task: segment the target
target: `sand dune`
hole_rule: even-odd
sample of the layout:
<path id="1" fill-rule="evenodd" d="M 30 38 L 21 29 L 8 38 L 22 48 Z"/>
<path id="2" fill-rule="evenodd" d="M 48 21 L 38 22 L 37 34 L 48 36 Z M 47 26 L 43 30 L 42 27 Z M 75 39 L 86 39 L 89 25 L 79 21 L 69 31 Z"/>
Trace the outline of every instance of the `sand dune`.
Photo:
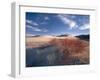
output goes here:
<path id="1" fill-rule="evenodd" d="M 52 37 L 44 36 L 41 36 L 37 37 L 27 37 L 26 40 L 26 47 L 29 48 L 33 48 L 38 47 L 49 44 L 49 43 L 53 38 Z"/>

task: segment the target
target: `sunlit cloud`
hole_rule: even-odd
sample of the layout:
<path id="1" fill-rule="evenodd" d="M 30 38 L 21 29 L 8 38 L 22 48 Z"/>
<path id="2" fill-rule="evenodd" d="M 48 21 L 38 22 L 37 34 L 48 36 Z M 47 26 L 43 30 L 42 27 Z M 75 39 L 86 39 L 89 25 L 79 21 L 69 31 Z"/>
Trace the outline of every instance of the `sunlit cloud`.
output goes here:
<path id="1" fill-rule="evenodd" d="M 26 20 L 26 23 L 32 24 L 32 21 L 30 20 Z"/>
<path id="2" fill-rule="evenodd" d="M 39 24 L 31 20 L 26 20 L 26 23 L 36 26 L 40 25 Z"/>
<path id="3" fill-rule="evenodd" d="M 29 23 L 25 25 L 27 26 L 25 27 L 32 29 L 33 31 L 40 32 L 48 32 L 48 30 L 43 28 L 42 29 L 38 27 L 41 26 L 35 22 L 31 20 L 26 20 L 26 23 Z"/>
<path id="4" fill-rule="evenodd" d="M 42 30 L 36 27 L 34 27 L 30 25 L 26 25 L 26 27 L 32 29 L 34 31 L 38 31 L 38 32 L 42 31 Z"/>
<path id="5" fill-rule="evenodd" d="M 70 19 L 66 16 L 62 15 L 57 15 L 59 19 L 63 22 L 65 22 L 63 23 L 69 25 L 69 28 L 72 29 L 77 27 L 78 26 L 75 21 Z"/>
<path id="6" fill-rule="evenodd" d="M 33 22 L 31 23 L 35 26 L 36 26 L 40 25 L 36 23 L 37 22 Z"/>
<path id="7" fill-rule="evenodd" d="M 26 36 L 36 36 L 30 33 L 26 33 Z"/>
<path id="8" fill-rule="evenodd" d="M 81 26 L 80 25 L 79 30 L 86 30 L 90 28 L 90 25 L 89 24 L 85 24 Z"/>
<path id="9" fill-rule="evenodd" d="M 48 30 L 46 29 L 40 29 L 40 28 L 29 25 L 27 25 L 25 26 L 33 31 L 40 32 L 48 32 Z"/>
<path id="10" fill-rule="evenodd" d="M 45 16 L 44 18 L 45 20 L 49 20 L 49 17 Z"/>

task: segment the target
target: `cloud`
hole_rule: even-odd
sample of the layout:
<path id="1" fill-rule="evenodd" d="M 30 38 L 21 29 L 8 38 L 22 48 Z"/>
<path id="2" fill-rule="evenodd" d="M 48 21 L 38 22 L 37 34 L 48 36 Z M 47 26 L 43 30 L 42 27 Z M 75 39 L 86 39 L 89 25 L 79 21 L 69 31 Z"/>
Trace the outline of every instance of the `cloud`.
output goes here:
<path id="1" fill-rule="evenodd" d="M 26 20 L 26 23 L 36 26 L 40 25 L 39 24 L 31 20 Z"/>
<path id="2" fill-rule="evenodd" d="M 32 21 L 30 20 L 26 20 L 26 23 L 32 24 Z"/>
<path id="3" fill-rule="evenodd" d="M 90 25 L 89 24 L 85 24 L 81 26 L 80 25 L 79 30 L 86 30 L 90 28 Z"/>
<path id="4" fill-rule="evenodd" d="M 37 31 L 38 32 L 42 31 L 42 30 L 36 27 L 34 27 L 30 25 L 26 25 L 26 27 L 32 29 L 33 31 Z"/>
<path id="5" fill-rule="evenodd" d="M 36 36 L 30 33 L 26 33 L 26 36 Z"/>
<path id="6" fill-rule="evenodd" d="M 69 22 L 70 29 L 77 27 L 76 22 L 72 21 Z"/>
<path id="7" fill-rule="evenodd" d="M 34 31 L 39 32 L 48 32 L 48 30 L 46 29 L 40 29 L 40 28 L 29 25 L 26 25 L 26 27 Z"/>
<path id="8" fill-rule="evenodd" d="M 45 20 L 49 20 L 49 17 L 45 16 L 44 18 Z"/>
<path id="9" fill-rule="evenodd" d="M 33 22 L 31 23 L 35 26 L 36 26 L 40 25 L 36 23 L 37 22 Z"/>
<path id="10" fill-rule="evenodd" d="M 33 31 L 42 32 L 47 32 L 49 30 L 45 29 L 37 28 L 40 27 L 38 26 L 40 25 L 35 22 L 31 20 L 26 20 L 26 24 L 27 22 L 26 27 L 32 29 Z"/>
<path id="11" fill-rule="evenodd" d="M 68 16 L 64 15 L 57 15 L 58 18 L 63 22 L 65 22 L 63 23 L 69 25 L 69 28 L 72 29 L 77 27 L 78 26 L 75 21 L 68 18 Z"/>

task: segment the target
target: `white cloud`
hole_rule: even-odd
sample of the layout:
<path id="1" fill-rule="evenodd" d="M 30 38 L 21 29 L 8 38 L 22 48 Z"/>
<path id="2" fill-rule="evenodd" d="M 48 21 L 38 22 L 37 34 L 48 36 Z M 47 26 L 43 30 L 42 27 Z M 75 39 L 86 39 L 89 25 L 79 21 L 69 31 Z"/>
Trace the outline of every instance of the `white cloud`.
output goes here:
<path id="1" fill-rule="evenodd" d="M 69 28 L 72 29 L 77 27 L 78 26 L 75 21 L 72 20 L 67 17 L 69 16 L 63 15 L 58 15 L 58 18 L 63 22 L 68 25 L 69 25 Z"/>
<path id="2" fill-rule="evenodd" d="M 30 33 L 26 33 L 26 36 L 34 36 L 34 35 Z"/>
<path id="3" fill-rule="evenodd" d="M 40 25 L 36 23 L 37 22 L 33 22 L 31 23 L 35 26 L 36 26 Z"/>
<path id="4" fill-rule="evenodd" d="M 26 23 L 32 24 L 32 21 L 30 20 L 26 20 Z"/>
<path id="5" fill-rule="evenodd" d="M 40 25 L 38 24 L 37 23 L 32 21 L 33 20 L 26 20 L 26 23 L 29 23 L 25 26 L 28 28 L 32 29 L 33 31 L 42 32 L 47 32 L 49 30 L 45 29 L 41 29 L 37 27 Z M 47 17 L 46 16 L 46 18 L 47 18 Z"/>
<path id="6" fill-rule="evenodd" d="M 71 21 L 69 23 L 70 29 L 75 28 L 77 26 L 76 23 L 77 22 Z"/>
<path id="7" fill-rule="evenodd" d="M 90 28 L 90 25 L 89 24 L 85 24 L 81 26 L 80 25 L 79 30 L 86 30 Z"/>
<path id="8" fill-rule="evenodd" d="M 27 23 L 35 26 L 38 26 L 39 24 L 31 20 L 26 20 Z"/>
<path id="9" fill-rule="evenodd" d="M 48 30 L 46 29 L 40 29 L 40 28 L 29 25 L 26 25 L 26 27 L 32 29 L 33 31 L 42 32 L 48 32 Z"/>
<path id="10" fill-rule="evenodd" d="M 34 31 L 38 31 L 38 32 L 42 30 L 40 29 L 39 28 L 28 25 L 26 25 L 26 27 L 32 29 Z"/>
<path id="11" fill-rule="evenodd" d="M 47 17 L 44 17 L 45 20 L 49 20 L 49 17 L 45 16 Z"/>

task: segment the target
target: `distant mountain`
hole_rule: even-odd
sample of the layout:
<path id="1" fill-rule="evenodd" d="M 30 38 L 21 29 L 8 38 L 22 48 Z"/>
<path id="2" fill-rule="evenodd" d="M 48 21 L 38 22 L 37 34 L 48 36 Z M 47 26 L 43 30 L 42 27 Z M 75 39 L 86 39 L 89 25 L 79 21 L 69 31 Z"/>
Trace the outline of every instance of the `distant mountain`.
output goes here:
<path id="1" fill-rule="evenodd" d="M 41 35 L 26 35 L 26 37 L 39 37 Z"/>
<path id="2" fill-rule="evenodd" d="M 56 36 L 58 37 L 67 37 L 69 35 L 67 34 L 63 34 L 61 35 Z"/>
<path id="3" fill-rule="evenodd" d="M 32 37 L 38 37 L 42 35 L 40 35 L 35 35 Z"/>
<path id="4" fill-rule="evenodd" d="M 78 35 L 80 36 L 75 36 L 83 40 L 89 41 L 90 35 Z"/>

